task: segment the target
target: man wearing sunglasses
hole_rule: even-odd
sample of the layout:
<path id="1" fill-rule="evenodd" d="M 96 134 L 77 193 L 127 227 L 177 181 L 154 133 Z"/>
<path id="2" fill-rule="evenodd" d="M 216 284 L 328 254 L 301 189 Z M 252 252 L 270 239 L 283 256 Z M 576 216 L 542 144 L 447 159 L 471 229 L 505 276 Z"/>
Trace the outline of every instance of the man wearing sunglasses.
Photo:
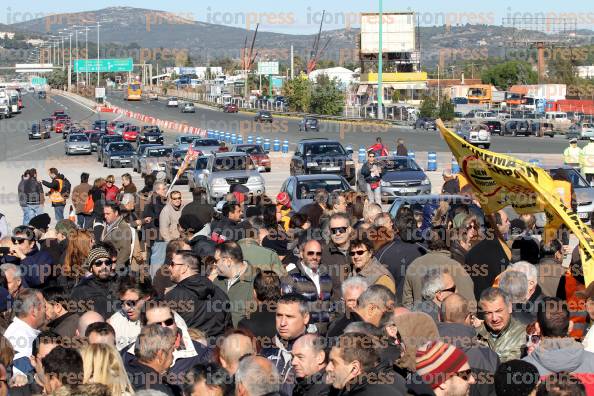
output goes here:
<path id="1" fill-rule="evenodd" d="M 379 263 L 379 261 L 374 256 L 373 245 L 369 239 L 365 238 L 359 238 L 350 242 L 349 254 L 351 258 L 352 264 L 350 276 L 358 275 L 366 279 L 370 285 L 377 284 L 387 287 L 392 293 L 395 293 L 395 283 L 393 277 L 386 267 Z"/>
<path id="2" fill-rule="evenodd" d="M 83 278 L 73 289 L 71 293 L 71 298 L 80 304 L 84 303 L 88 310 L 97 312 L 104 318 L 109 317 L 116 311 L 111 302 L 116 299 L 117 294 L 114 289 L 118 285 L 113 280 L 111 271 L 112 263 L 112 259 L 106 249 L 102 247 L 94 247 L 89 253 L 87 260 L 88 269 L 91 273 L 91 276 Z"/>
<path id="3" fill-rule="evenodd" d="M 15 255 L 20 259 L 20 268 L 25 280 L 26 284 L 31 287 L 42 287 L 47 277 L 52 274 L 53 260 L 50 254 L 46 251 L 40 250 L 37 245 L 33 228 L 26 226 L 20 226 L 15 228 L 11 239 L 14 246 Z"/>
<path id="4" fill-rule="evenodd" d="M 301 295 L 307 300 L 310 305 L 310 323 L 315 324 L 320 334 L 325 334 L 327 330 L 330 319 L 330 309 L 332 298 L 332 278 L 321 268 L 322 246 L 317 240 L 308 240 L 301 244 L 299 251 L 300 259 L 299 263 L 287 265 L 288 275 L 281 279 L 281 290 L 283 294 L 296 293 Z"/>
<path id="5" fill-rule="evenodd" d="M 450 273 L 446 270 L 438 268 L 431 268 L 422 278 L 422 300 L 416 303 L 413 307 L 412 311 L 426 313 L 432 317 L 435 322 L 439 322 L 439 310 L 444 299 L 456 292 L 456 286 L 453 278 Z"/>
<path id="6" fill-rule="evenodd" d="M 348 276 L 350 270 L 349 247 L 352 233 L 351 220 L 348 214 L 339 212 L 332 215 L 329 220 L 330 241 L 324 247 L 322 253 L 321 267 L 331 276 L 333 283 L 333 288 L 332 292 L 335 299 L 341 298 L 341 285 Z"/>

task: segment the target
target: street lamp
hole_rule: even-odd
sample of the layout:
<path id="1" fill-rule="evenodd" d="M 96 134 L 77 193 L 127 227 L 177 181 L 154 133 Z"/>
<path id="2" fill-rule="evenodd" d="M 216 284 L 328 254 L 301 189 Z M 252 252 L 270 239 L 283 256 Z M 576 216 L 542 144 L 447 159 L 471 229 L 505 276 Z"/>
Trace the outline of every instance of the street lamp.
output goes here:
<path id="1" fill-rule="evenodd" d="M 99 87 L 100 85 L 100 70 L 99 66 L 100 60 L 100 24 L 98 20 L 97 25 L 97 85 L 95 86 Z"/>
<path id="2" fill-rule="evenodd" d="M 379 44 L 378 75 L 378 79 L 377 100 L 378 104 L 377 119 L 383 119 L 383 0 L 379 0 Z"/>

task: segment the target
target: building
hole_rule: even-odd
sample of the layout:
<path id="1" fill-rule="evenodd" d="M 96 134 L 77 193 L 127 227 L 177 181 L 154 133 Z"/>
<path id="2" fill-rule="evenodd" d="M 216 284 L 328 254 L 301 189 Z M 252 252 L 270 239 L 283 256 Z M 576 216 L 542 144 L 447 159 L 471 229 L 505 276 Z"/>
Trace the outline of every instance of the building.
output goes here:
<path id="1" fill-rule="evenodd" d="M 578 74 L 580 78 L 586 78 L 590 79 L 594 78 L 594 65 L 590 66 L 578 66 L 576 67 Z"/>
<path id="2" fill-rule="evenodd" d="M 15 34 L 14 32 L 0 32 L 0 39 L 8 39 L 12 40 L 14 38 Z"/>
<path id="3" fill-rule="evenodd" d="M 342 88 L 345 89 L 349 87 L 350 85 L 359 81 L 355 72 L 352 71 L 343 67 L 332 67 L 334 68 L 321 69 L 315 70 L 309 74 L 309 80 L 316 81 L 319 75 L 327 75 L 331 80 L 335 78 L 339 81 Z"/>

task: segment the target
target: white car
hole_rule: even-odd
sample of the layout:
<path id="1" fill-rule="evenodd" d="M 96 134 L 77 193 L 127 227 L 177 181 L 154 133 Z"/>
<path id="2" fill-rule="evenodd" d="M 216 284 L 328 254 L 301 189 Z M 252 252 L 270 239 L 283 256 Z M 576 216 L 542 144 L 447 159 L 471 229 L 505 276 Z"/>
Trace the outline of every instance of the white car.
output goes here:
<path id="1" fill-rule="evenodd" d="M 158 100 L 158 94 L 155 92 L 149 92 L 147 95 L 148 99 L 151 100 Z"/>
<path id="2" fill-rule="evenodd" d="M 167 100 L 167 107 L 178 107 L 179 105 L 179 103 L 178 98 L 174 97 L 172 97 Z"/>
<path id="3" fill-rule="evenodd" d="M 470 144 L 487 149 L 489 149 L 491 142 L 491 134 L 489 129 L 487 125 L 481 124 L 475 124 L 463 123 L 456 126 L 456 133 Z"/>

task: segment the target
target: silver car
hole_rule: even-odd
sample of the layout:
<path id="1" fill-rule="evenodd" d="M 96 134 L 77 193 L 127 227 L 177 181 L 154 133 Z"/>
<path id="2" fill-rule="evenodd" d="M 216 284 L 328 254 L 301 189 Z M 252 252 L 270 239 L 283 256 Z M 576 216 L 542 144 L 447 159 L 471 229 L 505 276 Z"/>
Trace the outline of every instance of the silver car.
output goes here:
<path id="1" fill-rule="evenodd" d="M 347 180 L 343 176 L 332 174 L 317 174 L 315 175 L 303 175 L 291 176 L 285 181 L 281 187 L 280 192 L 286 192 L 289 196 L 291 200 L 291 207 L 295 212 L 299 212 L 306 204 L 312 203 L 316 190 L 321 188 L 330 193 L 334 191 L 350 191 L 351 188 Z"/>
<path id="2" fill-rule="evenodd" d="M 91 142 L 86 134 L 77 133 L 75 134 L 69 134 L 65 140 L 65 155 L 82 154 L 86 154 L 90 155 L 92 152 Z"/>
<path id="3" fill-rule="evenodd" d="M 577 208 L 576 212 L 581 220 L 586 223 L 590 221 L 592 216 L 594 213 L 594 188 L 586 180 L 579 171 L 574 168 L 567 166 L 551 168 L 545 168 L 550 175 L 556 180 L 563 180 L 568 181 L 571 183 L 575 196 L 575 204 Z"/>
<path id="4" fill-rule="evenodd" d="M 180 112 L 183 113 L 195 113 L 195 108 L 194 103 L 190 102 L 185 102 L 181 107 Z"/>
<path id="5" fill-rule="evenodd" d="M 177 136 L 174 145 L 176 150 L 183 151 L 187 151 L 192 144 L 195 140 L 200 139 L 200 136 L 196 135 L 179 135 L 181 136 Z"/>
<path id="6" fill-rule="evenodd" d="M 229 193 L 233 185 L 242 185 L 248 188 L 250 195 L 260 195 L 265 193 L 265 182 L 259 171 L 264 169 L 260 169 L 254 164 L 249 155 L 241 152 L 228 152 L 224 153 L 214 153 L 209 158 L 206 168 L 203 172 L 203 178 L 201 178 L 201 187 L 205 188 L 211 202 L 215 202 L 219 200 Z"/>
<path id="7" fill-rule="evenodd" d="M 219 141 L 215 139 L 203 138 L 199 138 L 194 141 L 192 146 L 194 150 L 203 153 L 201 154 L 212 153 L 218 151 L 220 147 Z"/>
<path id="8" fill-rule="evenodd" d="M 169 146 L 156 146 L 154 147 L 148 147 L 145 152 L 144 156 L 140 157 L 139 162 L 139 172 L 142 176 L 150 174 L 155 174 L 161 171 L 165 171 L 165 164 L 168 158 L 172 155 L 173 147 Z"/>

